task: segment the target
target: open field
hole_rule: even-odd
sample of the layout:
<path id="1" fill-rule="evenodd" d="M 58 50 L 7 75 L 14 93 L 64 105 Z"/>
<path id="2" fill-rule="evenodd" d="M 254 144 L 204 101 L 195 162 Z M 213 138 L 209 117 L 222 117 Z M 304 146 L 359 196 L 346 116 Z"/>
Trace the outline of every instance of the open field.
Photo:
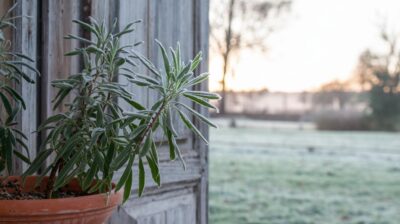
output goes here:
<path id="1" fill-rule="evenodd" d="M 269 122 L 238 120 L 238 128 L 227 128 L 227 120 L 220 119 L 216 120 L 220 125 L 218 130 L 211 130 L 210 161 L 210 224 L 259 223 L 297 223 L 313 223 L 317 224 L 350 223 L 364 224 L 371 223 L 400 223 L 400 134 L 380 132 L 344 132 L 316 131 L 309 124 L 300 129 L 298 124 L 279 122 Z"/>

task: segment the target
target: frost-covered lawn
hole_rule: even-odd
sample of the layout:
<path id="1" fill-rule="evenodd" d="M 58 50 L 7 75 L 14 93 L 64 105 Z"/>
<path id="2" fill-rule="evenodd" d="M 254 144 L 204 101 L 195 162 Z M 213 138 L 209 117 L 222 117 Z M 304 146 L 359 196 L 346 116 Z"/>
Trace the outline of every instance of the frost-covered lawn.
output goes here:
<path id="1" fill-rule="evenodd" d="M 259 223 L 313 223 L 318 224 L 341 223 L 391 223 L 395 224 L 400 223 L 400 134 L 379 132 L 339 132 L 317 131 L 305 124 L 301 130 L 296 123 L 250 121 L 238 120 L 238 128 L 227 128 L 227 120 L 214 120 L 221 125 L 218 130 L 211 130 L 210 161 L 210 224 Z"/>

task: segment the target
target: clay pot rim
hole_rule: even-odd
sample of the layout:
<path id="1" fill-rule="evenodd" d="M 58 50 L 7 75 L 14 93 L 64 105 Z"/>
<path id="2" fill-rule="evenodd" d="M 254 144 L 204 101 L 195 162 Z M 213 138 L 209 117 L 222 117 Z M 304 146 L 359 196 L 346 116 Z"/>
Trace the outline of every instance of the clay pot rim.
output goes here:
<path id="1" fill-rule="evenodd" d="M 104 193 L 73 197 L 50 199 L 35 199 L 29 200 L 25 199 L 21 200 L 0 200 L 0 219 L 6 223 L 56 223 L 82 223 L 83 219 L 87 224 L 89 219 L 91 223 L 102 223 L 108 218 L 116 207 L 121 204 L 123 196 L 123 190 L 116 192 L 113 189 L 110 194 Z M 28 176 L 23 191 L 29 191 L 35 183 L 35 179 L 39 176 Z M 79 191 L 79 186 L 77 180 L 75 179 L 70 182 L 68 187 L 72 190 Z M 9 176 L 8 179 L 20 181 L 22 177 L 18 176 Z M 47 178 L 41 183 L 41 188 L 46 185 Z M 67 222 L 64 220 L 70 220 Z"/>

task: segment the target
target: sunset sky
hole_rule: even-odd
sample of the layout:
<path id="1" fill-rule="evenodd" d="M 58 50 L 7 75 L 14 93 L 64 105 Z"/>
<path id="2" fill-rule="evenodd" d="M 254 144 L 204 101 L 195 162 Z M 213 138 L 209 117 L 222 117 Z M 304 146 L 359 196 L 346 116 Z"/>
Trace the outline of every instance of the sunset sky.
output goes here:
<path id="1" fill-rule="evenodd" d="M 236 90 L 252 90 L 266 88 L 272 91 L 285 91 L 292 92 L 315 89 L 323 83 L 337 79 L 345 80 L 351 76 L 356 66 L 359 54 L 367 48 L 375 50 L 382 50 L 382 45 L 379 34 L 379 25 L 386 21 L 391 32 L 400 32 L 400 0 L 293 0 L 292 9 L 284 25 L 269 38 L 269 51 L 264 55 L 250 50 L 244 51 L 240 54 L 235 67 L 235 79 L 228 79 L 228 88 Z M 218 81 L 221 79 L 222 67 L 220 56 L 210 51 L 210 70 L 211 74 L 210 89 L 215 91 L 220 88 Z"/>

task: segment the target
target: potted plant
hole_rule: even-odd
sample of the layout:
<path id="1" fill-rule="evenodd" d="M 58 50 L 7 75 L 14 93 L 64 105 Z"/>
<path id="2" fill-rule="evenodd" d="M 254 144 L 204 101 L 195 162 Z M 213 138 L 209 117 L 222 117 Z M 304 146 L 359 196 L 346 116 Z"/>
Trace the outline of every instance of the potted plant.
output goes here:
<path id="1" fill-rule="evenodd" d="M 206 100 L 211 99 L 219 99 L 218 95 L 206 92 L 190 90 L 190 87 L 205 81 L 208 77 L 207 73 L 195 76 L 194 71 L 202 60 L 201 53 L 197 54 L 192 61 L 183 62 L 178 44 L 176 49 L 170 49 L 170 56 L 161 43 L 157 41 L 163 58 L 163 68 L 159 69 L 143 56 L 134 50 L 132 46 L 120 46 L 120 37 L 134 31 L 135 22 L 128 24 L 122 31 L 116 32 L 117 22 L 108 30 L 106 25 L 91 18 L 91 24 L 80 21 L 73 21 L 89 32 L 92 39 L 68 34 L 66 38 L 80 41 L 83 47 L 66 53 L 67 56 L 80 56 L 83 61 L 83 69 L 77 74 L 72 74 L 66 79 L 53 81 L 52 85 L 59 90 L 54 99 L 54 109 L 64 103 L 68 109 L 64 112 L 53 115 L 41 124 L 39 130 L 46 136 L 39 153 L 22 176 L 15 177 L 9 176 L 3 178 L 3 186 L 18 186 L 18 189 L 6 189 L 9 194 L 31 197 L 34 196 L 34 200 L 0 200 L 0 220 L 9 223 L 15 222 L 100 223 L 104 222 L 118 204 L 128 199 L 131 193 L 133 178 L 133 166 L 138 165 L 138 196 L 142 195 L 145 185 L 145 165 L 149 166 L 152 178 L 160 187 L 161 183 L 157 148 L 154 132 L 162 131 L 169 146 L 170 160 L 178 158 L 183 162 L 176 140 L 179 136 L 176 132 L 172 120 L 172 114 L 177 112 L 181 121 L 191 130 L 207 142 L 188 116 L 188 112 L 210 126 L 217 127 L 204 116 L 178 100 L 182 97 L 189 99 L 191 103 L 196 103 L 209 108 L 217 109 Z M 122 76 L 139 88 L 151 89 L 158 92 L 159 98 L 148 108 L 138 103 L 131 93 L 126 90 L 124 85 L 115 81 Z M 141 75 L 134 68 L 139 63 L 144 65 L 152 75 Z M 119 101 L 125 101 L 135 112 L 126 112 L 120 106 Z M 123 170 L 121 177 L 114 183 L 114 176 L 118 170 Z M 41 176 L 31 176 L 38 172 Z M 68 96 L 73 100 L 67 101 Z"/>

